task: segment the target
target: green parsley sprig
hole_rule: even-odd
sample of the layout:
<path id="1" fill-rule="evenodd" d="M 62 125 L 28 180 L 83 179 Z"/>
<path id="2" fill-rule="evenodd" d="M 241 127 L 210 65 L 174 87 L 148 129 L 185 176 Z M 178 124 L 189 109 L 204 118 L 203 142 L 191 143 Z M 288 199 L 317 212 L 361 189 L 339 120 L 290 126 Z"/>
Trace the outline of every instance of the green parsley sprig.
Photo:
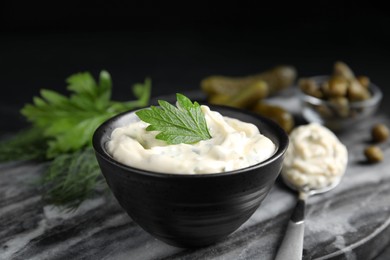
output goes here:
<path id="1" fill-rule="evenodd" d="M 211 138 L 206 122 L 205 116 L 202 111 L 199 104 L 196 102 L 192 103 L 190 99 L 180 93 L 176 94 L 177 100 L 177 108 L 166 101 L 160 100 L 158 102 L 160 106 L 159 107 L 151 106 L 150 108 L 146 108 L 136 112 L 136 115 L 143 121 L 150 124 L 146 129 L 148 131 L 159 131 L 155 138 L 157 139 L 165 141 L 169 144 L 176 144 L 183 143 L 190 144 L 198 142 L 202 140 L 206 140 Z"/>
<path id="2" fill-rule="evenodd" d="M 136 84 L 133 88 L 133 92 L 138 100 L 127 102 L 119 102 L 111 101 L 111 93 L 112 85 L 111 78 L 108 72 L 101 71 L 98 84 L 94 79 L 92 75 L 88 72 L 71 75 L 67 80 L 68 85 L 67 89 L 71 92 L 70 98 L 51 90 L 46 89 L 42 89 L 40 93 L 42 97 L 33 97 L 33 104 L 27 104 L 20 112 L 37 128 L 41 129 L 44 137 L 48 139 L 48 143 L 47 158 L 51 159 L 61 154 L 76 151 L 91 144 L 91 137 L 96 128 L 107 119 L 118 113 L 139 107 L 146 106 L 149 102 L 151 83 L 147 78 L 143 84 Z"/>
<path id="3" fill-rule="evenodd" d="M 50 163 L 40 182 L 44 188 L 43 195 L 47 202 L 71 208 L 77 207 L 81 202 L 92 194 L 101 181 L 101 174 L 91 147 L 92 136 L 96 128 L 107 119 L 119 113 L 148 105 L 151 92 L 151 80 L 147 78 L 144 82 L 135 84 L 132 89 L 136 99 L 128 102 L 119 102 L 111 100 L 112 83 L 110 75 L 107 71 L 102 71 L 97 82 L 89 72 L 73 74 L 66 80 L 68 84 L 67 88 L 70 93 L 69 97 L 48 89 L 42 89 L 39 97 L 33 97 L 33 104 L 26 104 L 20 112 L 33 124 L 30 129 L 22 131 L 11 138 L 0 143 L 0 161 L 21 160 L 50 160 Z"/>

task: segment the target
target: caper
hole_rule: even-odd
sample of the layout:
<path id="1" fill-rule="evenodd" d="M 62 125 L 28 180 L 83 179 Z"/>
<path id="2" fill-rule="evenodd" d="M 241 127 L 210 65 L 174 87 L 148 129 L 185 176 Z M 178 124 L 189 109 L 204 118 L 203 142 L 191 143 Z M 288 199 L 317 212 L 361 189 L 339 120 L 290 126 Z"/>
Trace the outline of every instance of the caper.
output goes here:
<path id="1" fill-rule="evenodd" d="M 334 64 L 334 70 L 333 75 L 339 76 L 343 77 L 347 79 L 352 79 L 355 77 L 353 72 L 349 66 L 346 63 L 339 61 Z"/>
<path id="2" fill-rule="evenodd" d="M 355 79 L 356 80 L 351 80 L 348 89 L 347 94 L 350 101 L 362 101 L 370 98 L 370 94 L 369 90 L 365 88 Z"/>
<path id="3" fill-rule="evenodd" d="M 349 100 L 345 97 L 335 97 L 330 99 L 329 100 L 330 104 L 332 104 L 335 113 L 336 113 L 341 117 L 348 117 L 349 113 Z"/>
<path id="4" fill-rule="evenodd" d="M 376 142 L 383 142 L 388 139 L 389 135 L 389 130 L 387 126 L 383 124 L 375 124 L 371 130 L 372 139 Z"/>
<path id="5" fill-rule="evenodd" d="M 341 97 L 346 95 L 348 86 L 348 82 L 345 78 L 338 76 L 333 76 L 335 77 L 331 77 L 329 81 L 329 86 L 327 90 L 327 96 L 332 97 Z"/>
<path id="6" fill-rule="evenodd" d="M 381 149 L 377 146 L 372 145 L 365 148 L 364 153 L 365 156 L 369 162 L 374 163 L 379 162 L 383 160 L 383 153 Z"/>
<path id="7" fill-rule="evenodd" d="M 323 94 L 323 99 L 326 99 L 330 97 L 328 96 L 329 90 L 329 81 L 325 81 L 321 83 L 320 89 Z"/>
<path id="8" fill-rule="evenodd" d="M 364 88 L 368 89 L 370 84 L 370 79 L 366 76 L 359 76 L 356 78 L 359 82 Z"/>

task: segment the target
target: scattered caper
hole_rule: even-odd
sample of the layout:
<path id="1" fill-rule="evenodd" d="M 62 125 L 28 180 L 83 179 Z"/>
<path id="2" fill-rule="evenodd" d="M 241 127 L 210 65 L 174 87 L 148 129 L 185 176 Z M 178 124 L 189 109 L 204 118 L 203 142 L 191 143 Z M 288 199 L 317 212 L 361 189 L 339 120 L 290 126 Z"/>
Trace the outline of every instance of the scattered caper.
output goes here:
<path id="1" fill-rule="evenodd" d="M 387 126 L 383 124 L 375 124 L 371 130 L 372 139 L 376 142 L 383 142 L 388 139 L 389 135 L 389 130 Z"/>
<path id="2" fill-rule="evenodd" d="M 383 160 L 383 153 L 381 149 L 377 146 L 372 145 L 365 148 L 364 153 L 365 156 L 369 162 L 374 163 L 379 162 Z"/>

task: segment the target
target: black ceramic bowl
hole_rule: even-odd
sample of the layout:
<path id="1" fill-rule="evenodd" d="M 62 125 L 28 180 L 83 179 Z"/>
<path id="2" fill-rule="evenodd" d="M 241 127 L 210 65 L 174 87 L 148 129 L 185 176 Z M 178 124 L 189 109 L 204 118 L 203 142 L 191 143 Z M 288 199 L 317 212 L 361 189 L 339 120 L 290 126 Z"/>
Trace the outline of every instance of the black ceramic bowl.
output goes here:
<path id="1" fill-rule="evenodd" d="M 129 124 L 138 119 L 133 111 L 126 112 L 108 120 L 97 129 L 93 137 L 93 144 L 100 167 L 109 186 L 119 203 L 132 219 L 153 236 L 171 245 L 182 247 L 194 247 L 205 246 L 216 242 L 224 238 L 237 229 L 254 213 L 270 190 L 281 170 L 284 155 L 288 145 L 288 136 L 279 126 L 271 121 L 256 115 L 236 109 L 211 105 L 212 110 L 218 111 L 223 115 L 238 119 L 255 124 L 263 134 L 272 140 L 277 148 L 275 154 L 264 162 L 245 168 L 224 173 L 192 175 L 163 173 L 152 172 L 127 166 L 116 161 L 107 153 L 106 144 L 115 128 Z"/>

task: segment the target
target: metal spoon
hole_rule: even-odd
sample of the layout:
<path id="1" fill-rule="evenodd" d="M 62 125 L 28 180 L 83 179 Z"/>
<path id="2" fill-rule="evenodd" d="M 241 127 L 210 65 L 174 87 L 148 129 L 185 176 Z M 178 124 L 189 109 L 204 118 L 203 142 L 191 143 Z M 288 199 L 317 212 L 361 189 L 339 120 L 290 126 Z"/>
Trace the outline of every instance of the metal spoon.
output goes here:
<path id="1" fill-rule="evenodd" d="M 292 214 L 289 221 L 286 232 L 285 236 L 278 250 L 275 260 L 298 260 L 302 259 L 303 249 L 304 228 L 305 208 L 306 201 L 309 196 L 326 192 L 336 187 L 340 182 L 341 178 L 327 186 L 320 189 L 311 189 L 306 186 L 298 186 L 291 183 L 288 179 L 283 177 L 283 180 L 286 185 L 292 189 L 298 191 L 299 197 L 298 201 Z"/>

